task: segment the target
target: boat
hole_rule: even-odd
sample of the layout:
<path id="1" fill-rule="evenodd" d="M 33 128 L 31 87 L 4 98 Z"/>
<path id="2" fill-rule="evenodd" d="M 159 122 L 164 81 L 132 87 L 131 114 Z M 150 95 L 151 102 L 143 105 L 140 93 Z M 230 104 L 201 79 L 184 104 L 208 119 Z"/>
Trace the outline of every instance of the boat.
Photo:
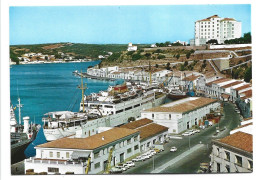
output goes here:
<path id="1" fill-rule="evenodd" d="M 167 97 L 174 101 L 177 100 L 182 99 L 188 97 L 188 95 L 184 92 L 179 91 L 181 90 L 172 90 L 172 91 L 168 93 Z"/>
<path id="2" fill-rule="evenodd" d="M 87 137 L 93 135 L 97 133 L 99 127 L 114 127 L 122 125 L 127 123 L 141 116 L 141 111 L 147 109 L 163 104 L 166 98 L 166 94 L 157 92 L 155 86 L 133 84 L 129 86 L 122 84 L 123 85 L 110 86 L 107 91 L 101 91 L 98 93 L 92 93 L 88 96 L 81 96 L 83 97 L 80 103 L 80 107 L 79 112 L 63 111 L 52 112 L 46 113 L 42 119 L 44 125 L 43 130 L 45 137 L 47 141 L 51 141 L 59 139 L 65 137 L 74 135 L 76 136 Z M 82 89 L 82 94 L 84 94 L 84 89 L 87 88 L 82 85 L 78 88 Z"/>
<path id="3" fill-rule="evenodd" d="M 23 117 L 23 126 L 21 123 L 21 112 L 20 108 L 23 106 L 20 103 L 20 98 L 18 98 L 19 105 L 18 103 L 17 107 L 19 108 L 19 123 L 17 122 L 14 111 L 17 108 L 14 108 L 12 104 L 10 110 L 10 126 L 11 146 L 11 164 L 13 164 L 21 161 L 25 159 L 26 158 L 24 152 L 25 150 L 28 146 L 36 137 L 39 130 L 41 126 L 33 123 L 30 124 L 30 118 L 27 116 Z"/>

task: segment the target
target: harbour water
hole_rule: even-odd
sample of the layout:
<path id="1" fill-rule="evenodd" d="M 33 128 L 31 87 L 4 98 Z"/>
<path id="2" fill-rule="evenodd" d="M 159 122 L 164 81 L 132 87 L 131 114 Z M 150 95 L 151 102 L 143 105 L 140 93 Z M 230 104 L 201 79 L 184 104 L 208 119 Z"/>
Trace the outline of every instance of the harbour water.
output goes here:
<path id="1" fill-rule="evenodd" d="M 16 107 L 18 95 L 19 96 L 23 105 L 21 112 L 21 117 L 29 116 L 32 121 L 42 125 L 41 119 L 45 113 L 53 111 L 63 111 L 67 110 L 76 112 L 79 111 L 79 103 L 81 99 L 81 90 L 77 88 L 81 83 L 80 77 L 75 76 L 71 73 L 76 70 L 85 72 L 89 66 L 93 66 L 99 63 L 101 61 L 91 61 L 93 62 L 72 63 L 46 64 L 15 65 L 10 68 L 10 89 L 11 101 Z M 97 92 L 101 90 L 106 90 L 109 85 L 114 85 L 122 83 L 124 80 L 110 81 L 105 81 L 89 79 L 83 79 L 83 83 L 87 83 L 87 87 L 85 94 L 87 95 L 93 92 Z M 36 138 L 28 147 L 25 152 L 26 157 L 35 156 L 35 146 L 46 142 L 43 132 L 42 127 Z M 18 122 L 18 109 L 15 110 L 17 120 Z"/>

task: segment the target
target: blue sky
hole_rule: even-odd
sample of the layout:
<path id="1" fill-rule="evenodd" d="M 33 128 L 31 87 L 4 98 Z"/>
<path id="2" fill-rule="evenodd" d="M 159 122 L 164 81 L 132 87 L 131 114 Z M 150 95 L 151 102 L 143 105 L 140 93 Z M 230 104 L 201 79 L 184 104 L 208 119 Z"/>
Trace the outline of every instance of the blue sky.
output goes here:
<path id="1" fill-rule="evenodd" d="M 247 4 L 241 4 L 239 5 L 191 5 L 147 6 L 60 6 L 18 7 L 10 7 L 10 45 L 21 44 L 32 44 L 49 43 L 64 42 L 104 44 L 114 43 L 121 44 L 125 44 L 129 42 L 138 43 L 150 43 L 181 40 L 182 41 L 188 41 L 194 37 L 194 22 L 198 20 L 203 19 L 216 14 L 222 17 L 231 17 L 242 22 L 242 33 L 251 32 L 251 6 Z"/>

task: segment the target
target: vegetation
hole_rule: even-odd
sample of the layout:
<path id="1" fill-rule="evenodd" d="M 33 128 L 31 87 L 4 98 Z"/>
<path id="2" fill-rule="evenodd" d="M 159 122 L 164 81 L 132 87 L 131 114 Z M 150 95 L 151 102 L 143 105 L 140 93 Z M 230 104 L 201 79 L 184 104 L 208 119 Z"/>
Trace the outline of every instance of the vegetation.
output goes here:
<path id="1" fill-rule="evenodd" d="M 252 66 L 249 67 L 245 70 L 244 79 L 245 82 L 250 82 L 250 81 L 252 78 Z"/>
<path id="2" fill-rule="evenodd" d="M 227 40 L 224 41 L 225 44 L 250 44 L 251 42 L 251 33 L 249 32 L 247 33 L 245 33 L 243 37 L 239 38 L 238 38 Z"/>
<path id="3" fill-rule="evenodd" d="M 218 41 L 216 39 L 212 39 L 208 41 L 207 40 L 206 44 L 218 44 Z"/>

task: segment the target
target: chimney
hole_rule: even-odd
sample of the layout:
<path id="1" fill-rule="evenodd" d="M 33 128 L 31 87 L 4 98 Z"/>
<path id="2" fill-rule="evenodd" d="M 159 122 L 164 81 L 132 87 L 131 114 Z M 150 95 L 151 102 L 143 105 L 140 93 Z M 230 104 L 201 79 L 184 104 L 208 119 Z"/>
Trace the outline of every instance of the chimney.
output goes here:
<path id="1" fill-rule="evenodd" d="M 104 140 L 104 136 L 102 136 L 102 140 Z"/>

